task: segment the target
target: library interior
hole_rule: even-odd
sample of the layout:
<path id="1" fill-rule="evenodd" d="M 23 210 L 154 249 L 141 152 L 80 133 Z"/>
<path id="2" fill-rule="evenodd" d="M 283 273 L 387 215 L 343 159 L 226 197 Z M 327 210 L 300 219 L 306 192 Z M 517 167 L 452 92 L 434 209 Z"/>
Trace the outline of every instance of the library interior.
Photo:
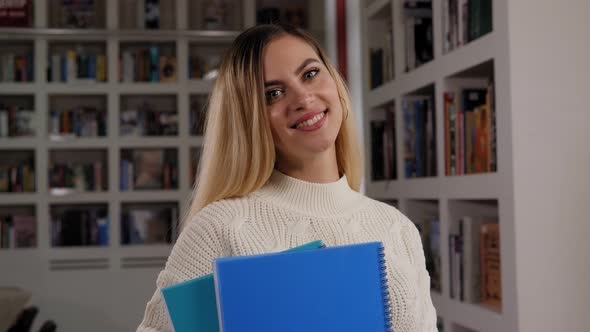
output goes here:
<path id="1" fill-rule="evenodd" d="M 208 183 L 199 165 L 216 148 L 237 152 L 241 147 L 216 147 L 209 130 L 218 130 L 208 112 L 224 109 L 210 100 L 211 92 L 225 87 L 216 83 L 233 43 L 253 27 L 277 23 L 312 35 L 344 81 L 351 101 L 344 121 L 353 123 L 360 150 L 360 194 L 378 206 L 412 221 L 419 237 L 418 260 L 408 263 L 399 255 L 388 256 L 388 274 L 409 263 L 427 272 L 425 297 L 400 307 L 403 287 L 390 277 L 391 325 L 382 331 L 497 332 L 590 332 L 590 265 L 587 257 L 590 253 L 590 148 L 590 109 L 585 99 L 590 89 L 590 0 L 131 0 L 0 0 L 0 332 L 105 331 L 173 331 L 169 322 L 159 328 L 143 326 L 164 287 L 160 283 L 170 271 L 173 250 L 184 251 L 180 244 L 200 183 L 223 184 L 224 173 Z M 269 254 L 314 240 L 325 241 L 325 248 L 310 251 L 328 253 L 331 246 L 368 242 L 379 239 L 354 234 L 368 229 L 371 220 L 362 220 L 343 241 L 313 237 L 313 227 L 331 227 L 353 221 L 294 213 L 290 216 L 274 213 L 276 218 L 310 219 L 273 235 L 285 241 L 255 236 L 255 220 L 236 227 L 236 219 L 220 221 L 237 229 L 222 231 L 227 241 L 275 242 L 249 256 Z M 222 327 L 206 331 L 233 331 L 228 300 L 218 306 Z M 243 314 L 255 320 L 255 302 L 242 296 Z M 281 180 L 316 189 L 334 184 L 305 183 L 298 179 Z M 321 128 L 322 118 L 317 116 L 297 125 Z M 255 273 L 232 275 L 248 286 Z M 384 245 L 404 248 L 403 234 Z M 406 318 L 433 306 L 435 315 Z M 221 263 L 208 260 L 212 273 L 223 272 Z M 434 321 L 405 326 L 404 320 L 428 320 Z M 226 135 L 231 136 L 236 123 L 226 123 Z M 220 256 L 242 256 L 242 252 L 223 251 Z M 263 294 L 264 290 L 249 289 L 242 294 Z M 217 236 L 216 231 L 206 230 L 201 236 Z M 214 290 L 219 298 L 221 285 L 217 279 Z M 172 278 L 165 286 L 187 281 Z M 255 173 L 249 160 L 242 165 Z M 340 175 L 352 179 L 339 165 Z"/>

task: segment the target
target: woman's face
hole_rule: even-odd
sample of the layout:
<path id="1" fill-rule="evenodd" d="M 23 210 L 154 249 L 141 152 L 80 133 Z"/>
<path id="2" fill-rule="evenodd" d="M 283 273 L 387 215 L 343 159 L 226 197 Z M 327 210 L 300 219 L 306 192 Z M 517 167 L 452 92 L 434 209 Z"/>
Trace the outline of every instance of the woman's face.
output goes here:
<path id="1" fill-rule="evenodd" d="M 266 48 L 264 55 L 264 75 L 266 103 L 278 158 L 297 161 L 313 158 L 319 154 L 333 148 L 342 122 L 342 109 L 335 81 L 312 47 L 297 37 L 286 35 L 273 40 Z"/>

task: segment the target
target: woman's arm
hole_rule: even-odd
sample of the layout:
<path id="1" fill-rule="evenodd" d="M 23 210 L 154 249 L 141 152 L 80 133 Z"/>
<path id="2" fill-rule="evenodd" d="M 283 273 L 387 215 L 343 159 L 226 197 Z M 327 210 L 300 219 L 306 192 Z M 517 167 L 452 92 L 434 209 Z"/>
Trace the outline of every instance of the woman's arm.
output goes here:
<path id="1" fill-rule="evenodd" d="M 220 223 L 206 218 L 201 217 L 191 221 L 181 233 L 169 257 L 164 270 L 160 272 L 156 282 L 157 288 L 151 299 L 147 304 L 143 319 L 136 332 L 156 332 L 173 331 L 161 292 L 162 288 L 187 280 L 211 273 L 213 260 L 222 255 L 222 233 Z"/>

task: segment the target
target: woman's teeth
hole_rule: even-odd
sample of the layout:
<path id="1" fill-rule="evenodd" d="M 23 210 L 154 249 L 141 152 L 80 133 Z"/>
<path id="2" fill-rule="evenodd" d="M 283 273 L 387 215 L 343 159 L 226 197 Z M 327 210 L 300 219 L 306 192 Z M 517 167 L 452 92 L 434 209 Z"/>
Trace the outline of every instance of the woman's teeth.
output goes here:
<path id="1" fill-rule="evenodd" d="M 300 127 L 310 126 L 316 123 L 320 120 L 325 116 L 325 113 L 323 112 L 316 115 L 316 116 L 308 120 L 302 122 L 297 125 L 296 128 L 297 129 L 302 128 Z"/>

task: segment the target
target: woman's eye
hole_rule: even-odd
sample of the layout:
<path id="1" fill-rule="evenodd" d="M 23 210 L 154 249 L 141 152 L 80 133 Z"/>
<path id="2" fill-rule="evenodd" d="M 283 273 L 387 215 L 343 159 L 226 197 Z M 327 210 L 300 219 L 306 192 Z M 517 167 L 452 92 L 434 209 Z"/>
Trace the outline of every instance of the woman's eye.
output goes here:
<path id="1" fill-rule="evenodd" d="M 311 79 L 316 76 L 319 72 L 319 69 L 313 69 L 309 71 L 308 71 L 304 74 L 304 78 L 307 80 Z"/>
<path id="2" fill-rule="evenodd" d="M 276 90 L 271 90 L 266 93 L 267 99 L 268 101 L 272 101 L 276 99 L 281 96 L 283 92 L 281 90 L 275 89 Z"/>

